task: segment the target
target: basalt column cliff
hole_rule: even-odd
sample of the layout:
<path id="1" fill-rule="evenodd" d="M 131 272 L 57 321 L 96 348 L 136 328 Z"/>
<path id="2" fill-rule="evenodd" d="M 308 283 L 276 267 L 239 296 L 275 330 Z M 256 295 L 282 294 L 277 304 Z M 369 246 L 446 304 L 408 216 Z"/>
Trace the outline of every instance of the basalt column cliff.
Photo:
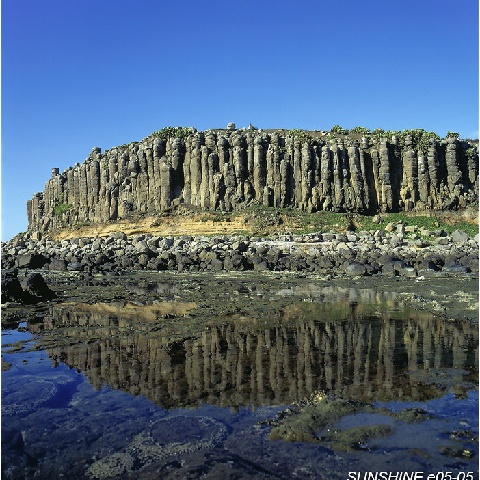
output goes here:
<path id="1" fill-rule="evenodd" d="M 457 135 L 449 135 L 444 139 L 423 131 L 413 130 L 398 134 L 378 135 L 292 130 L 238 130 L 231 124 L 226 129 L 201 132 L 187 128 L 165 128 L 140 141 L 111 149 L 102 153 L 100 148 L 94 148 L 85 161 L 61 173 L 55 167 L 42 193 L 37 193 L 27 203 L 29 231 L 45 233 L 55 228 L 120 220 L 140 214 L 156 214 L 182 205 L 199 207 L 208 210 L 238 211 L 250 205 L 295 208 L 312 212 L 324 210 L 365 213 L 456 208 L 465 207 L 478 199 L 478 153 L 475 143 L 458 140 Z"/>

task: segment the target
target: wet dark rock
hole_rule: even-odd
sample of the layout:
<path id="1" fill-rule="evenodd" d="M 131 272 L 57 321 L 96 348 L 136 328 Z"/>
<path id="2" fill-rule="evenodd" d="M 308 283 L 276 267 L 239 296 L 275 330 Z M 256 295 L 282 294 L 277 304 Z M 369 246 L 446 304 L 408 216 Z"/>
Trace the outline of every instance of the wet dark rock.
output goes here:
<path id="1" fill-rule="evenodd" d="M 256 256 L 252 257 L 253 269 L 256 271 L 265 271 L 269 270 L 269 268 L 268 264 L 264 258 L 258 255 L 254 255 Z"/>
<path id="2" fill-rule="evenodd" d="M 18 269 L 2 270 L 1 275 L 1 300 L 2 304 L 9 302 L 16 302 L 23 303 L 25 299 L 25 293 L 18 278 Z"/>
<path id="3" fill-rule="evenodd" d="M 1 296 L 2 304 L 8 302 L 14 302 L 27 305 L 37 303 L 41 301 L 49 301 L 56 297 L 56 294 L 49 288 L 41 274 L 37 272 L 31 273 L 21 281 L 18 277 L 18 269 L 11 269 L 9 270 L 2 270 L 1 275 Z"/>
<path id="4" fill-rule="evenodd" d="M 442 447 L 441 450 L 442 455 L 443 455 L 454 458 L 471 458 L 475 457 L 475 452 L 471 449 L 466 449 L 451 447 Z"/>
<path id="5" fill-rule="evenodd" d="M 22 286 L 25 292 L 29 293 L 32 297 L 36 297 L 37 299 L 42 301 L 49 300 L 56 298 L 56 294 L 49 288 L 45 281 L 43 277 L 40 273 L 35 272 L 30 274 L 26 277 L 22 283 Z"/>
<path id="6" fill-rule="evenodd" d="M 443 263 L 445 268 L 454 267 L 460 264 L 458 262 L 460 255 L 453 253 L 447 253 L 449 254 L 445 255 Z"/>
<path id="7" fill-rule="evenodd" d="M 389 260 L 391 261 L 385 261 L 382 266 L 382 273 L 385 275 L 392 276 L 396 276 L 400 274 L 400 272 L 404 267 L 404 266 L 403 262 L 399 261 Z"/>

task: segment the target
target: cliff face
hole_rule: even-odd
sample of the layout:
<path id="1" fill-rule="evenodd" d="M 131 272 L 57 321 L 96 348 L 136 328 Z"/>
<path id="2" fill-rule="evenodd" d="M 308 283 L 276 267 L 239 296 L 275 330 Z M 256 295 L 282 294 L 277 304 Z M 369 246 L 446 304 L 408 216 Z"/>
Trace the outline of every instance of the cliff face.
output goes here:
<path id="1" fill-rule="evenodd" d="M 251 205 L 295 208 L 312 212 L 323 210 L 364 213 L 455 208 L 464 207 L 477 199 L 478 175 L 478 154 L 475 146 L 451 136 L 443 140 L 435 138 L 420 148 L 408 134 L 403 137 L 378 138 L 317 132 L 242 130 L 229 129 L 201 132 L 183 129 L 181 136 L 160 136 L 153 134 L 140 142 L 114 148 L 102 153 L 100 148 L 94 148 L 83 164 L 77 164 L 61 174 L 55 168 L 42 193 L 37 193 L 27 203 L 29 231 L 47 232 L 53 228 L 118 220 L 137 214 L 154 214 L 185 204 L 209 210 L 236 211 Z"/>

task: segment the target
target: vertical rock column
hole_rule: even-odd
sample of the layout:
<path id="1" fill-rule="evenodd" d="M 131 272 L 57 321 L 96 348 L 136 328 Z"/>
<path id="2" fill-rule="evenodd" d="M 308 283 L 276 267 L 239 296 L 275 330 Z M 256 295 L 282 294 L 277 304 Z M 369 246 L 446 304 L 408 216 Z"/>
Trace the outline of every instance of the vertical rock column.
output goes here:
<path id="1" fill-rule="evenodd" d="M 405 139 L 405 144 L 403 152 L 403 176 L 402 185 L 400 193 L 403 204 L 403 208 L 405 211 L 409 211 L 413 210 L 418 199 L 418 161 L 416 157 L 416 153 L 413 147 L 412 138 L 408 135 Z"/>
<path id="2" fill-rule="evenodd" d="M 88 165 L 87 170 L 87 180 L 88 186 L 87 207 L 88 207 L 87 214 L 87 221 L 91 222 L 95 222 L 97 217 L 97 209 L 99 205 L 100 177 L 100 164 L 98 159 L 94 158 Z"/>
<path id="3" fill-rule="evenodd" d="M 418 189 L 420 205 L 418 205 L 422 208 L 431 208 L 432 206 L 431 198 L 429 194 L 430 180 L 428 165 L 428 153 L 420 151 L 418 153 Z"/>
<path id="4" fill-rule="evenodd" d="M 160 159 L 160 209 L 163 210 L 169 209 L 171 205 L 172 195 L 172 178 L 173 170 L 168 157 L 165 156 Z M 167 153 L 168 151 L 168 143 L 167 145 Z"/>
<path id="5" fill-rule="evenodd" d="M 332 191 L 333 208 L 336 212 L 342 210 L 345 202 L 345 199 L 343 187 L 343 163 L 341 155 L 339 146 L 336 139 L 332 143 L 333 167 L 333 193 Z"/>
<path id="6" fill-rule="evenodd" d="M 177 204 L 182 194 L 184 184 L 183 165 L 185 154 L 185 144 L 183 139 L 177 138 L 173 138 L 167 143 L 170 146 L 168 154 L 170 160 L 169 163 L 171 167 L 171 200 L 176 199 Z"/>
<path id="7" fill-rule="evenodd" d="M 362 137 L 359 152 L 359 161 L 365 195 L 364 199 L 366 212 L 370 212 L 377 211 L 378 204 L 377 201 L 375 185 L 375 178 L 373 172 L 373 163 L 369 140 L 368 138 Z"/>
<path id="8" fill-rule="evenodd" d="M 233 153 L 233 147 L 231 143 L 231 139 L 229 136 L 225 145 L 225 152 L 222 156 L 226 161 L 223 163 L 221 172 L 223 175 L 225 187 L 225 191 L 224 202 L 226 210 L 231 211 L 236 209 L 237 202 L 235 197 L 237 189 L 236 173 L 235 173 Z"/>
<path id="9" fill-rule="evenodd" d="M 216 139 L 212 132 L 208 132 L 208 133 L 205 137 L 205 145 L 202 145 L 201 150 L 201 169 L 200 200 L 200 206 L 206 209 L 210 209 L 210 173 L 209 164 L 208 160 L 211 149 L 215 147 L 216 143 Z"/>
<path id="10" fill-rule="evenodd" d="M 281 155 L 280 139 L 278 133 L 273 133 L 271 136 L 263 134 L 256 137 L 256 142 L 262 146 L 263 157 L 261 157 L 263 162 L 261 167 L 264 173 L 264 182 L 262 182 L 262 186 L 259 190 L 260 195 L 258 200 L 266 206 L 277 207 L 282 204 L 282 196 Z"/>
<path id="11" fill-rule="evenodd" d="M 87 162 L 83 162 L 78 169 L 78 173 L 79 175 L 78 179 L 79 185 L 79 202 L 77 212 L 78 217 L 77 218 L 77 222 L 84 222 L 87 220 L 89 207 L 88 206 L 88 194 L 87 167 Z"/>
<path id="12" fill-rule="evenodd" d="M 386 139 L 382 139 L 379 146 L 379 168 L 378 172 L 379 178 L 379 203 L 382 211 L 393 211 L 392 192 L 392 188 L 390 174 L 390 158 L 388 146 Z"/>
<path id="13" fill-rule="evenodd" d="M 201 200 L 200 196 L 202 177 L 202 148 L 204 141 L 204 133 L 199 132 L 194 134 L 194 135 L 190 142 L 190 177 L 191 183 L 190 187 L 191 195 L 191 205 L 201 206 Z"/>
<path id="14" fill-rule="evenodd" d="M 235 176 L 236 185 L 235 200 L 236 204 L 248 203 L 248 201 L 252 199 L 253 188 L 250 184 L 248 176 L 248 168 L 246 146 L 243 136 L 240 132 L 235 132 L 230 139 L 233 149 L 233 165 Z"/>
<path id="15" fill-rule="evenodd" d="M 312 189 L 314 185 L 314 158 L 312 149 L 309 143 L 305 141 L 302 146 L 301 151 L 302 178 L 301 185 L 301 201 L 302 209 L 311 211 L 313 210 L 312 201 Z"/>
<path id="16" fill-rule="evenodd" d="M 252 137 L 253 159 L 253 186 L 255 197 L 258 203 L 268 206 L 272 206 L 273 202 L 270 190 L 266 190 L 268 181 L 267 178 L 267 171 L 271 176 L 270 182 L 273 186 L 273 178 L 272 173 L 273 169 L 271 165 L 273 161 L 272 157 L 271 146 L 267 146 L 267 151 L 265 150 L 263 137 L 258 134 Z"/>
<path id="17" fill-rule="evenodd" d="M 453 197 L 452 200 L 456 203 L 460 194 L 462 190 L 463 185 L 461 184 L 462 180 L 462 174 L 457 161 L 457 140 L 452 137 L 447 137 L 446 153 L 445 157 L 447 173 L 447 182 L 451 197 Z"/>
<path id="18" fill-rule="evenodd" d="M 56 212 L 56 207 L 61 204 L 66 205 L 63 189 L 63 180 L 62 176 L 58 174 L 58 169 L 52 169 L 52 177 L 47 182 L 43 194 L 43 206 L 44 210 L 42 222 L 44 221 L 48 223 L 50 229 L 62 226 L 62 220 L 67 220 L 68 211 L 60 215 L 59 212 Z"/>
<path id="19" fill-rule="evenodd" d="M 479 176 L 478 153 L 477 148 L 469 145 L 466 149 L 465 153 L 466 159 L 467 164 L 468 178 L 470 185 L 474 187 L 474 188 L 478 188 L 478 174 Z"/>
<path id="20" fill-rule="evenodd" d="M 430 200 L 429 202 L 433 208 L 438 202 L 438 190 L 440 185 L 439 164 L 437 148 L 437 142 L 433 139 L 428 148 L 427 157 L 427 162 L 429 175 L 430 179 L 429 192 Z"/>
<path id="21" fill-rule="evenodd" d="M 224 170 L 224 166 L 230 162 L 230 156 L 228 146 L 228 141 L 224 135 L 217 135 L 216 152 L 211 160 L 214 170 L 213 179 L 214 201 L 214 208 L 219 209 L 223 211 L 227 209 L 225 202 L 226 188 L 225 180 L 223 172 Z"/>
<path id="22" fill-rule="evenodd" d="M 189 135 L 185 141 L 185 156 L 183 164 L 183 173 L 184 183 L 182 195 L 185 204 L 189 205 L 192 203 L 191 186 L 191 174 L 190 170 L 191 168 L 192 146 L 192 142 L 195 138 L 194 135 Z M 150 183 L 153 185 L 153 176 Z"/>
<path id="23" fill-rule="evenodd" d="M 118 183 L 118 214 L 119 218 L 124 218 L 129 216 L 132 212 L 135 204 L 133 194 L 134 196 L 132 180 L 136 174 L 136 166 L 134 152 L 128 147 L 120 151 L 118 158 L 118 182 L 114 182 L 109 181 L 106 186 L 106 192 L 108 199 L 109 216 L 113 214 L 112 208 L 114 200 L 115 183 Z"/>
<path id="24" fill-rule="evenodd" d="M 39 231 L 44 231 L 43 225 L 44 215 L 44 208 L 43 193 L 39 192 L 34 194 L 33 198 L 27 202 L 27 211 L 29 224 L 29 229 Z M 31 224 L 32 228 L 30 228 Z"/>
<path id="25" fill-rule="evenodd" d="M 302 175 L 302 167 L 301 146 L 301 141 L 294 136 L 291 141 L 290 155 L 293 173 L 292 183 L 293 187 L 293 205 L 294 207 L 302 209 L 302 184 L 303 180 Z"/>
<path id="26" fill-rule="evenodd" d="M 100 163 L 100 168 L 101 188 L 104 188 L 106 196 L 102 210 L 103 221 L 114 220 L 119 217 L 120 203 L 120 184 L 123 180 L 122 173 L 122 167 L 126 160 L 125 154 L 117 148 L 110 151 L 106 160 L 102 159 Z"/>
<path id="27" fill-rule="evenodd" d="M 352 184 L 350 162 L 350 158 L 348 154 L 348 150 L 345 146 L 345 141 L 341 138 L 338 142 L 338 148 L 337 150 L 339 158 L 339 170 L 342 186 L 344 199 L 343 201 L 343 205 L 339 206 L 339 210 L 344 211 L 350 211 L 354 210 L 355 203 L 356 203 L 354 190 Z"/>
<path id="28" fill-rule="evenodd" d="M 157 203 L 156 174 L 154 166 L 153 146 L 153 142 L 145 145 L 144 144 L 145 165 L 147 181 L 147 190 L 148 194 L 147 207 L 147 211 L 153 213 L 157 211 L 156 207 Z"/>
<path id="29" fill-rule="evenodd" d="M 362 212 L 365 210 L 365 196 L 363 180 L 361 167 L 360 162 L 360 153 L 357 145 L 354 144 L 348 147 L 348 154 L 350 166 L 350 175 L 351 183 L 353 194 L 354 202 L 351 208 L 355 211 Z"/>
<path id="30" fill-rule="evenodd" d="M 331 150 L 329 145 L 324 145 L 321 150 L 320 176 L 319 195 L 319 201 L 318 210 L 331 210 L 333 206 L 332 196 L 333 174 L 333 167 Z"/>
<path id="31" fill-rule="evenodd" d="M 145 148 L 144 144 L 140 143 L 137 153 L 138 165 L 138 173 L 136 178 L 136 182 L 137 212 L 146 213 L 148 209 L 149 199 L 149 178 L 147 168 L 147 164 Z"/>

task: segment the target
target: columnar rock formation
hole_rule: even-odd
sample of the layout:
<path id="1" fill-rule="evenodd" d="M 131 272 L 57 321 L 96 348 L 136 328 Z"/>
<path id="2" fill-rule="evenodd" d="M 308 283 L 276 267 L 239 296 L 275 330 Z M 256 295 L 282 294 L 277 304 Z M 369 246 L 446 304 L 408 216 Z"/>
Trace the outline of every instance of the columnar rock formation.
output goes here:
<path id="1" fill-rule="evenodd" d="M 210 210 L 236 211 L 252 205 L 276 207 L 291 207 L 312 212 L 323 210 L 365 213 L 454 208 L 464 207 L 477 199 L 478 175 L 478 155 L 475 146 L 450 136 L 443 140 L 433 139 L 428 147 L 417 145 L 408 134 L 403 137 L 377 138 L 319 132 L 236 130 L 231 127 L 224 130 L 196 131 L 192 129 L 180 136 L 151 135 L 143 140 L 102 152 L 96 146 L 85 161 L 61 173 L 55 168 L 42 193 L 37 193 L 27 203 L 29 231 L 47 232 L 59 227 L 119 220 L 137 214 L 156 214 L 183 204 Z"/>

